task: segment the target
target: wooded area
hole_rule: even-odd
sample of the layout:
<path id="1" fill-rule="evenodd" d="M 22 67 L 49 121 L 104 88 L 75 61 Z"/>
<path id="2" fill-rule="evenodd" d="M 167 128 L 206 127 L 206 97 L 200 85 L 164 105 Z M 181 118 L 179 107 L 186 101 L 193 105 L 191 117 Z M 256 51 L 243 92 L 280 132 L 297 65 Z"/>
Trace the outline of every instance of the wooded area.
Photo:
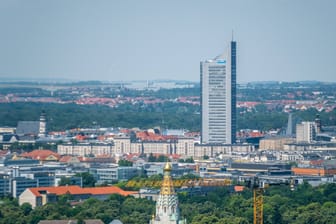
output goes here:
<path id="1" fill-rule="evenodd" d="M 182 103 L 167 102 L 162 104 L 138 105 L 125 104 L 116 108 L 100 105 L 53 104 L 33 103 L 16 103 L 0 104 L 0 126 L 7 126 L 16 127 L 18 121 L 37 121 L 43 109 L 47 115 L 47 129 L 50 131 L 58 131 L 76 128 L 115 127 L 131 128 L 135 127 L 144 128 L 151 128 L 159 126 L 163 128 L 178 129 L 186 129 L 192 131 L 200 131 L 200 109 L 198 105 L 194 105 Z M 277 110 L 269 111 L 264 105 L 258 105 L 254 111 L 244 113 L 238 108 L 237 121 L 237 129 L 251 129 L 266 130 L 284 128 L 287 126 L 288 114 Z M 302 121 L 313 121 L 317 113 L 319 113 L 323 125 L 336 125 L 336 110 L 329 112 L 318 112 L 316 109 L 309 109 L 305 111 L 298 111 L 293 113 L 293 117 Z"/>
<path id="2" fill-rule="evenodd" d="M 6 198 L 1 200 L 0 213 L 0 224 L 36 224 L 39 220 L 50 219 L 68 219 L 72 218 L 80 220 L 87 219 L 102 219 L 104 223 L 108 223 L 114 219 L 120 219 L 123 223 L 132 224 L 143 224 L 148 223 L 155 210 L 155 202 L 145 199 L 138 199 L 131 197 L 124 197 L 117 195 L 113 195 L 107 200 L 103 201 L 99 201 L 95 199 L 89 199 L 82 203 L 71 207 L 68 201 L 70 196 L 65 196 L 61 197 L 58 203 L 46 205 L 33 210 L 29 204 L 25 204 L 19 206 L 17 200 Z M 298 186 L 294 191 L 290 190 L 288 186 L 273 186 L 267 189 L 264 198 L 264 224 L 284 224 L 288 223 L 299 224 L 332 224 L 336 223 L 336 184 L 327 184 L 314 188 L 310 185 L 306 183 Z M 198 195 L 193 196 L 185 193 L 179 193 L 179 199 L 181 212 L 181 216 L 187 219 L 190 224 L 244 224 L 253 223 L 253 218 L 252 193 L 249 189 L 241 193 L 233 193 L 227 188 L 223 187 L 202 196 Z"/>

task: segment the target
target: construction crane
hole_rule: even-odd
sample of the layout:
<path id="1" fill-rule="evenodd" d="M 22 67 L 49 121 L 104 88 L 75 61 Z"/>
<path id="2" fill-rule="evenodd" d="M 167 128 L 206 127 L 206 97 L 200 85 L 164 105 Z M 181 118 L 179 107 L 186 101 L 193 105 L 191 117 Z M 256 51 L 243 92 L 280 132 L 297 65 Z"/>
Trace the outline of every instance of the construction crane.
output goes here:
<path id="1" fill-rule="evenodd" d="M 258 177 L 254 177 L 252 180 L 251 185 L 252 185 L 251 187 L 253 191 L 253 215 L 254 213 L 253 222 L 255 224 L 263 224 L 263 192 L 265 188 L 264 182 L 261 182 Z"/>
<path id="2" fill-rule="evenodd" d="M 267 183 L 266 181 L 261 180 L 256 176 L 255 175 L 252 179 L 247 182 L 249 187 L 253 190 L 253 213 L 254 215 L 253 220 L 253 224 L 263 224 L 263 193 L 265 189 L 272 185 L 290 185 L 291 190 L 294 190 L 295 185 L 294 184 L 294 180 L 292 177 L 290 181 L 282 182 L 271 182 Z"/>
<path id="3" fill-rule="evenodd" d="M 230 179 L 226 179 L 206 178 L 200 178 L 196 179 L 185 179 L 173 180 L 174 187 L 180 187 L 187 186 L 185 187 L 200 186 L 228 186 L 232 184 L 232 182 Z M 126 187 L 158 187 L 156 188 L 161 187 L 162 181 L 163 180 L 143 180 L 137 181 L 131 180 L 127 182 Z"/>

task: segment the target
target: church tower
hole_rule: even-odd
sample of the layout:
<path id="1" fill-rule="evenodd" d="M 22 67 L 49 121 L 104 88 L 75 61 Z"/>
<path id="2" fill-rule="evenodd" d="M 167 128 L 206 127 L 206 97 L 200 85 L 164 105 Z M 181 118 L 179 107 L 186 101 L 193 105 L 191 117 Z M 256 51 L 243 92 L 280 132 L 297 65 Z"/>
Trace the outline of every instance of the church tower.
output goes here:
<path id="1" fill-rule="evenodd" d="M 150 224 L 186 224 L 186 220 L 180 220 L 180 216 L 178 204 L 178 198 L 175 192 L 171 175 L 172 168 L 171 164 L 167 162 L 165 165 L 164 170 L 164 175 L 163 182 L 161 187 L 160 194 L 156 203 L 156 214 L 155 214 L 150 222 Z"/>

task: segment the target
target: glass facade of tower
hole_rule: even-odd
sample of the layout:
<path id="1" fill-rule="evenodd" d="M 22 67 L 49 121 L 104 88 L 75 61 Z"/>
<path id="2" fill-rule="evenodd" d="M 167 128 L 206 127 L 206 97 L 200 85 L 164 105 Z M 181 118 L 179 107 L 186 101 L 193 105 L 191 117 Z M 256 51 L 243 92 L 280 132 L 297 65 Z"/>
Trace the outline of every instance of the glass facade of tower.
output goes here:
<path id="1" fill-rule="evenodd" d="M 231 144 L 235 143 L 236 141 L 237 122 L 236 117 L 237 117 L 236 114 L 236 42 L 231 41 L 233 42 L 229 43 L 231 44 L 231 86 Z"/>
<path id="2" fill-rule="evenodd" d="M 202 127 L 201 129 L 202 143 L 209 144 L 216 144 L 220 143 L 229 144 L 235 143 L 236 135 L 235 137 L 236 131 L 236 42 L 231 42 L 226 52 L 212 60 L 202 61 L 200 66 L 201 84 L 201 105 Z"/>

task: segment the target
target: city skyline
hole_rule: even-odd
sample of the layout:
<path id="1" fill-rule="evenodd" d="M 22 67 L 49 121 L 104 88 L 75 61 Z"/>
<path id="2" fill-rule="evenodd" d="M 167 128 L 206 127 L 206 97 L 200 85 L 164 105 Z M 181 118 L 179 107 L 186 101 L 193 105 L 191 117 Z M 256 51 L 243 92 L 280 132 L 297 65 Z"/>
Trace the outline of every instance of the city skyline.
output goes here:
<path id="1" fill-rule="evenodd" d="M 256 81 L 300 81 L 311 80 L 335 82 L 335 70 L 332 62 L 335 57 L 336 47 L 333 42 L 336 37 L 336 32 L 333 28 L 336 22 L 336 16 L 333 12 L 336 2 L 329 0 L 319 2 L 311 0 L 285 1 L 268 1 L 260 0 L 251 2 L 241 1 L 183 1 L 158 2 L 149 0 L 144 2 L 130 1 L 101 1 L 97 2 L 85 1 L 35 1 L 5 0 L 0 2 L 0 19 L 2 40 L 0 44 L 0 79 L 9 78 L 86 80 L 118 81 L 167 79 L 199 81 L 199 62 L 223 51 L 227 42 L 232 39 L 232 31 L 235 39 L 240 43 L 237 61 L 239 67 L 237 83 Z"/>

